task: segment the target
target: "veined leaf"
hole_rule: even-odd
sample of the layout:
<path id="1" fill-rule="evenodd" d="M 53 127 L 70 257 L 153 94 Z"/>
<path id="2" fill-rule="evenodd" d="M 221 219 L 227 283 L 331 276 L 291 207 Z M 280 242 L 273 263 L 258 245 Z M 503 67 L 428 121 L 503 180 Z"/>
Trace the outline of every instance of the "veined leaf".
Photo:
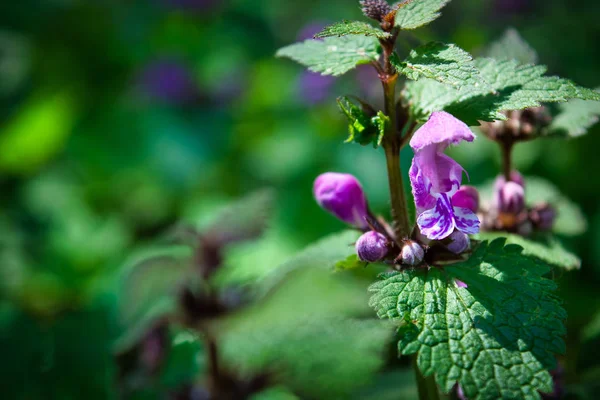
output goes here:
<path id="1" fill-rule="evenodd" d="M 340 37 L 329 37 L 322 40 L 316 40 L 310 39 L 303 42 L 290 45 L 280 49 L 276 54 L 279 57 L 285 57 L 290 58 L 305 66 L 311 71 L 320 73 L 323 75 L 331 75 L 338 76 L 343 74 L 354 68 L 358 64 L 362 64 L 377 60 L 379 53 L 379 44 L 376 38 L 357 35 L 349 35 Z"/>
<path id="2" fill-rule="evenodd" d="M 555 116 L 547 131 L 544 135 L 554 137 L 577 137 L 586 134 L 588 130 L 600 120 L 600 102 L 587 101 L 576 99 L 563 104 L 559 105 L 559 114 Z"/>
<path id="3" fill-rule="evenodd" d="M 447 44 L 436 42 L 430 42 L 411 51 L 409 57 L 400 63 L 397 57 L 393 57 L 391 61 L 399 72 L 414 80 L 422 78 L 429 78 L 448 85 L 455 87 L 459 89 L 464 86 L 477 87 L 484 90 L 488 85 L 482 78 L 474 63 L 470 54 L 453 44 Z"/>
<path id="4" fill-rule="evenodd" d="M 371 36 L 381 39 L 389 38 L 391 34 L 375 27 L 367 23 L 359 21 L 343 21 L 328 26 L 314 36 L 316 38 L 322 38 L 336 36 L 356 35 Z"/>
<path id="5" fill-rule="evenodd" d="M 514 60 L 522 64 L 537 64 L 538 56 L 536 52 L 519 34 L 517 30 L 513 28 L 509 28 L 500 39 L 492 43 L 486 52 L 486 56 L 498 60 Z"/>
<path id="6" fill-rule="evenodd" d="M 414 29 L 427 24 L 438 18 L 442 14 L 438 11 L 445 6 L 450 0 L 407 0 L 400 4 L 395 16 L 395 26 L 396 26 L 402 29 Z"/>
<path id="7" fill-rule="evenodd" d="M 551 265 L 567 270 L 575 270 L 581 268 L 581 259 L 563 247 L 560 241 L 555 237 L 550 234 L 538 235 L 534 237 L 526 238 L 516 234 L 512 234 L 504 232 L 481 232 L 476 237 L 481 240 L 492 240 L 498 238 L 505 238 L 507 244 L 515 244 L 522 247 L 524 255 L 535 257 Z"/>
<path id="8" fill-rule="evenodd" d="M 385 126 L 390 121 L 388 117 L 380 111 L 374 116 L 369 115 L 361 106 L 354 103 L 349 97 L 341 96 L 336 100 L 341 111 L 345 114 L 348 119 L 349 125 L 348 124 L 349 135 L 345 142 L 355 142 L 364 145 L 372 144 L 376 149 L 381 143 L 385 130 Z"/>
<path id="9" fill-rule="evenodd" d="M 424 121 L 432 111 L 445 110 L 470 125 L 478 125 L 480 121 L 506 120 L 506 116 L 501 112 L 507 110 L 515 110 L 539 106 L 543 103 L 556 102 L 564 102 L 570 99 L 600 100 L 600 93 L 593 90 L 581 87 L 566 79 L 542 75 L 547 71 L 545 66 L 521 65 L 513 60 L 498 61 L 491 59 L 475 59 L 475 65 L 479 70 L 483 79 L 492 87 L 493 93 L 488 88 L 466 87 L 460 90 L 439 83 L 432 80 L 421 80 L 414 82 L 407 82 L 404 93 L 414 117 Z"/>
<path id="10" fill-rule="evenodd" d="M 555 284 L 544 276 L 551 268 L 535 258 L 523 256 L 521 246 L 505 245 L 505 239 L 497 239 L 490 243 L 482 242 L 467 261 L 442 268 L 422 268 L 386 274 L 369 289 L 374 293 L 370 302 L 381 318 L 388 318 L 401 323 L 399 349 L 402 354 L 416 354 L 418 366 L 426 377 L 433 374 L 442 389 L 447 393 L 458 382 L 469 399 L 509 398 L 514 399 L 540 399 L 538 391 L 552 392 L 553 382 L 548 370 L 555 365 L 555 353 L 562 353 L 566 349 L 562 337 L 565 333 L 564 321 L 566 314 L 554 292 Z M 468 287 L 458 287 L 456 280 L 463 282 Z"/>

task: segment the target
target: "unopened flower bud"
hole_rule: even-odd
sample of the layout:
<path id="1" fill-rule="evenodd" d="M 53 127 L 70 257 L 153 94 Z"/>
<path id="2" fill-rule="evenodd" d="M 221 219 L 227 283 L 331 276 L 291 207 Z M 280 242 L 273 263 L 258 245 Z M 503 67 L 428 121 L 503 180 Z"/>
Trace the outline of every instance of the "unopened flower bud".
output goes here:
<path id="1" fill-rule="evenodd" d="M 469 249 L 470 245 L 470 240 L 468 236 L 462 232 L 455 230 L 448 238 L 452 241 L 446 246 L 448 250 L 455 254 L 460 254 Z"/>
<path id="2" fill-rule="evenodd" d="M 551 230 L 553 226 L 556 216 L 556 211 L 554 207 L 547 203 L 543 203 L 535 206 L 530 210 L 529 216 L 531 221 L 534 225 L 536 229 L 541 230 Z"/>
<path id="3" fill-rule="evenodd" d="M 452 197 L 452 203 L 454 207 L 466 208 L 476 213 L 479 208 L 479 194 L 476 188 L 467 185 L 463 185 Z"/>
<path id="4" fill-rule="evenodd" d="M 498 191 L 496 194 L 496 204 L 499 211 L 504 213 L 513 214 L 517 214 L 523 210 L 525 206 L 525 196 L 523 187 L 517 183 L 511 181 L 505 183 Z"/>
<path id="5" fill-rule="evenodd" d="M 525 183 L 522 175 L 516 170 L 512 170 L 510 174 L 510 181 L 518 184 L 524 188 L 525 188 Z M 503 175 L 499 175 L 496 179 L 494 185 L 495 191 L 496 191 L 500 190 L 502 186 L 506 183 L 506 179 Z"/>
<path id="6" fill-rule="evenodd" d="M 366 199 L 361 184 L 354 176 L 347 174 L 329 172 L 320 175 L 315 179 L 313 190 L 316 201 L 321 207 L 341 220 L 358 228 L 363 229 L 367 228 L 367 224 L 365 218 L 367 214 L 367 208 Z"/>
<path id="7" fill-rule="evenodd" d="M 384 17 L 392 11 L 392 7 L 384 0 L 363 0 L 358 3 L 360 3 L 363 14 L 369 18 L 376 20 L 380 22 L 382 21 Z"/>
<path id="8" fill-rule="evenodd" d="M 360 260 L 367 262 L 376 262 L 381 260 L 388 254 L 388 241 L 386 237 L 380 233 L 374 231 L 370 231 L 363 234 L 356 242 L 355 246 L 357 254 Z"/>
<path id="9" fill-rule="evenodd" d="M 425 255 L 423 248 L 416 242 L 411 240 L 405 240 L 401 252 L 401 263 L 408 265 L 415 266 L 421 263 Z"/>

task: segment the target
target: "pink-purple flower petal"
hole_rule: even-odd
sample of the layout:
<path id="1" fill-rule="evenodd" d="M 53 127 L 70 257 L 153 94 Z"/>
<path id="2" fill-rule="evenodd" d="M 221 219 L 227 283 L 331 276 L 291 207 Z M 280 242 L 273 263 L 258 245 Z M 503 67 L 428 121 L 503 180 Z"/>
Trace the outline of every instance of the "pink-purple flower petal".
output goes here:
<path id="1" fill-rule="evenodd" d="M 455 228 L 453 210 L 449 198 L 444 193 L 438 197 L 435 207 L 425 211 L 420 214 L 417 219 L 417 223 L 421 229 L 421 233 L 431 240 L 440 240 L 450 235 Z"/>
<path id="2" fill-rule="evenodd" d="M 432 112 L 428 121 L 415 132 L 410 142 L 410 146 L 416 151 L 418 151 L 432 145 L 442 145 L 437 151 L 442 152 L 449 144 L 457 144 L 464 140 L 470 142 L 474 140 L 475 136 L 466 124 L 444 111 Z"/>
<path id="3" fill-rule="evenodd" d="M 475 234 L 479 232 L 480 221 L 475 213 L 469 209 L 460 207 L 454 207 L 454 217 L 456 228 L 460 231 L 466 234 Z"/>

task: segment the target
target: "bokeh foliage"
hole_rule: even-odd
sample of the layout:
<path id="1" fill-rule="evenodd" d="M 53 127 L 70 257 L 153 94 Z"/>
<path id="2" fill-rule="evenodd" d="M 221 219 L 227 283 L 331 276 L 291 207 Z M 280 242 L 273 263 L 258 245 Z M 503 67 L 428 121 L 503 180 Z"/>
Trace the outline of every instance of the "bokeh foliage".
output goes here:
<path id="1" fill-rule="evenodd" d="M 293 252 L 343 226 L 320 211 L 309 195 L 313 178 L 322 171 L 333 170 L 353 173 L 363 182 L 373 208 L 382 212 L 388 208 L 383 154 L 342 143 L 347 134 L 344 120 L 333 101 L 338 94 L 357 92 L 377 104 L 380 89 L 374 72 L 366 66 L 335 80 L 303 72 L 300 67 L 273 58 L 276 48 L 311 36 L 333 20 L 360 18 L 360 10 L 354 2 L 332 1 L 285 2 L 281 1 L 148 0 L 118 1 L 32 0 L 0 3 L 0 315 L 1 391 L 8 398 L 116 398 L 114 348 L 124 333 L 117 308 L 127 256 L 135 250 L 150 247 L 178 221 L 203 222 L 226 202 L 260 187 L 273 186 L 278 194 L 276 213 L 264 238 L 232 248 L 227 262 L 233 267 L 218 279 L 248 285 L 266 280 Z M 558 287 L 569 315 L 566 359 L 567 381 L 576 393 L 584 393 L 597 375 L 597 331 L 591 317 L 600 310 L 596 287 L 600 280 L 600 180 L 593 177 L 599 167 L 600 128 L 596 125 L 588 135 L 565 142 L 551 139 L 518 145 L 514 161 L 523 173 L 547 178 L 580 207 L 588 222 L 587 232 L 567 239 L 564 245 L 582 258 L 582 269 L 559 276 Z M 484 46 L 513 25 L 537 51 L 540 64 L 587 87 L 597 87 L 600 49 L 592 40 L 600 35 L 597 19 L 600 5 L 592 0 L 570 3 L 559 0 L 456 0 L 448 5 L 437 22 L 405 38 L 412 43 L 419 38 L 451 42 L 479 56 Z M 186 361 L 169 363 L 175 369 L 164 371 L 155 387 L 167 391 L 193 378 L 177 369 L 202 370 L 200 342 L 186 331 L 172 331 L 169 338 Z M 478 150 L 453 154 L 470 173 L 471 182 L 479 185 L 498 173 L 499 157 L 496 147 L 482 137 L 475 142 Z M 387 390 L 380 377 L 373 382 L 369 394 Z M 402 155 L 405 170 L 410 162 L 410 150 Z M 384 372 L 405 380 L 401 371 Z"/>

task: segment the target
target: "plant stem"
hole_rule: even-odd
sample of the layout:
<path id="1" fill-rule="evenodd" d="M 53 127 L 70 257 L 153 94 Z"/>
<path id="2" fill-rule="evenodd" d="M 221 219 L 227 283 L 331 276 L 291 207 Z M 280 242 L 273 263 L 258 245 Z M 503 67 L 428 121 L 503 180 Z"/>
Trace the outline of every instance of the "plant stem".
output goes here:
<path id="1" fill-rule="evenodd" d="M 503 161 L 503 174 L 507 183 L 511 180 L 512 158 L 513 141 L 506 141 L 501 144 Z"/>
<path id="2" fill-rule="evenodd" d="M 215 339 L 207 337 L 206 340 L 208 347 L 209 374 L 215 382 L 216 384 L 219 379 L 220 374 L 217 345 Z"/>
<path id="3" fill-rule="evenodd" d="M 404 192 L 402 173 L 400 166 L 400 160 L 401 138 L 397 131 L 396 100 L 395 96 L 396 84 L 398 76 L 394 68 L 390 62 L 390 58 L 394 50 L 394 41 L 388 42 L 382 40 L 384 66 L 383 64 L 383 73 L 380 73 L 380 78 L 382 82 L 384 94 L 384 114 L 389 117 L 390 121 L 386 126 L 386 130 L 384 136 L 383 146 L 385 151 L 391 203 L 391 214 L 394 222 L 393 227 L 397 242 L 410 234 L 410 227 L 406 199 Z"/>
<path id="4" fill-rule="evenodd" d="M 416 378 L 419 395 L 419 400 L 439 400 L 440 398 L 439 392 L 433 375 L 426 377 L 422 374 L 418 367 L 417 363 L 417 359 L 416 354 L 413 358 L 413 367 L 415 371 Z"/>

